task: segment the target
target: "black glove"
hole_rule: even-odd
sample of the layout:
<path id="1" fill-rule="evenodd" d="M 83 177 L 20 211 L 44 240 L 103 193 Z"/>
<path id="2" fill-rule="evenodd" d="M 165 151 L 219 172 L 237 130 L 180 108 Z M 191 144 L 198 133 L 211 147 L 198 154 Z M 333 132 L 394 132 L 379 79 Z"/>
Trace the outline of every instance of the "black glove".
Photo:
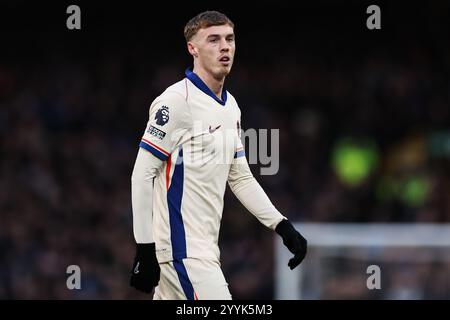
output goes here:
<path id="1" fill-rule="evenodd" d="M 276 226 L 275 231 L 283 238 L 283 244 L 295 255 L 290 260 L 288 264 L 291 270 L 298 266 L 302 262 L 306 255 L 307 251 L 307 241 L 293 226 L 289 220 L 284 219 Z"/>
<path id="2" fill-rule="evenodd" d="M 138 290 L 142 291 L 146 293 L 151 293 L 154 287 L 158 285 L 159 280 L 160 276 L 160 268 L 156 256 L 155 247 L 155 243 L 150 243 L 146 244 L 137 244 L 136 249 L 136 254 L 131 272 L 130 285 Z"/>

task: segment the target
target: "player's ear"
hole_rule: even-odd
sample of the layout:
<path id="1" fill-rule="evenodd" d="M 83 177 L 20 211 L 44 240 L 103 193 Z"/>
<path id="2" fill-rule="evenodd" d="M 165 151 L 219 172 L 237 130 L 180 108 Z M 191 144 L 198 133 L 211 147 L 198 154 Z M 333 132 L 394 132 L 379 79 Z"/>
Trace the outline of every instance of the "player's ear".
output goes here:
<path id="1" fill-rule="evenodd" d="M 192 42 L 188 41 L 190 42 L 187 42 L 187 47 L 189 52 L 192 56 L 196 57 L 198 56 L 198 52 L 197 49 Z"/>

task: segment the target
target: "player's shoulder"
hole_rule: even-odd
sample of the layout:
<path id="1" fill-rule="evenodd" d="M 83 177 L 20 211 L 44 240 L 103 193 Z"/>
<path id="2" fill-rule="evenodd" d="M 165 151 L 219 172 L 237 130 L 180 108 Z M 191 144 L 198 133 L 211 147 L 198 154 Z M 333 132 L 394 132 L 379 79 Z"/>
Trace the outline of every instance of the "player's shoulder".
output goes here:
<path id="1" fill-rule="evenodd" d="M 237 101 L 233 95 L 227 90 L 227 104 L 229 104 L 234 110 L 240 114 L 241 113 L 240 108 L 237 102 Z"/>
<path id="2" fill-rule="evenodd" d="M 173 84 L 166 89 L 158 98 L 161 99 L 173 101 L 178 102 L 182 104 L 186 104 L 186 98 L 185 79 L 183 79 Z"/>
<path id="3" fill-rule="evenodd" d="M 159 96 L 155 98 L 150 107 L 150 111 L 155 108 L 159 108 L 163 106 L 167 108 L 171 109 L 175 112 L 188 112 L 189 110 L 186 99 L 184 85 L 185 87 L 184 80 L 182 80 L 177 82 L 170 86 L 162 92 Z"/>
<path id="4" fill-rule="evenodd" d="M 228 101 L 237 106 L 238 106 L 237 102 L 235 98 L 230 92 L 230 91 L 227 90 L 227 97 Z"/>

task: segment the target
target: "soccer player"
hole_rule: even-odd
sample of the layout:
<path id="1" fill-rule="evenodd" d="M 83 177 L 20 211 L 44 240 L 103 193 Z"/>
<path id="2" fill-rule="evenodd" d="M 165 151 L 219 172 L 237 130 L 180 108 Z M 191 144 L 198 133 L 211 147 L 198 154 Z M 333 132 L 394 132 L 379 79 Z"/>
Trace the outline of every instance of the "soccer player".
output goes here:
<path id="1" fill-rule="evenodd" d="M 193 69 L 187 69 L 185 78 L 167 88 L 150 106 L 148 123 L 142 138 L 132 175 L 132 193 L 133 229 L 137 247 L 129 285 L 150 294 L 156 286 L 153 299 L 215 299 L 226 300 L 232 298 L 221 269 L 218 241 L 226 183 L 244 206 L 263 224 L 278 233 L 287 247 L 294 255 L 287 265 L 292 269 L 299 265 L 306 255 L 307 241 L 273 205 L 250 171 L 240 138 L 240 110 L 235 99 L 224 87 L 224 82 L 231 69 L 235 52 L 234 24 L 224 14 L 214 11 L 206 11 L 191 19 L 186 25 L 184 31 L 188 50 L 193 58 Z"/>

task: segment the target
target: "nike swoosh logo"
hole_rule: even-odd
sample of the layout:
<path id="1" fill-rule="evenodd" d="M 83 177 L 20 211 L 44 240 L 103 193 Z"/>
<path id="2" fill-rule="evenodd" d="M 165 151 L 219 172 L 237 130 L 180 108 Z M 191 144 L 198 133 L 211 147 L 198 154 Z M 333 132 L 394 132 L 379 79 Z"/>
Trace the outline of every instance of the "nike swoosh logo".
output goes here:
<path id="1" fill-rule="evenodd" d="M 134 273 L 137 274 L 139 273 L 139 262 L 137 262 L 137 264 L 135 268 L 134 269 Z"/>
<path id="2" fill-rule="evenodd" d="M 209 126 L 209 133 L 211 134 L 215 132 L 215 131 L 221 127 L 221 125 L 220 125 L 215 128 L 211 128 L 213 127 Z"/>

